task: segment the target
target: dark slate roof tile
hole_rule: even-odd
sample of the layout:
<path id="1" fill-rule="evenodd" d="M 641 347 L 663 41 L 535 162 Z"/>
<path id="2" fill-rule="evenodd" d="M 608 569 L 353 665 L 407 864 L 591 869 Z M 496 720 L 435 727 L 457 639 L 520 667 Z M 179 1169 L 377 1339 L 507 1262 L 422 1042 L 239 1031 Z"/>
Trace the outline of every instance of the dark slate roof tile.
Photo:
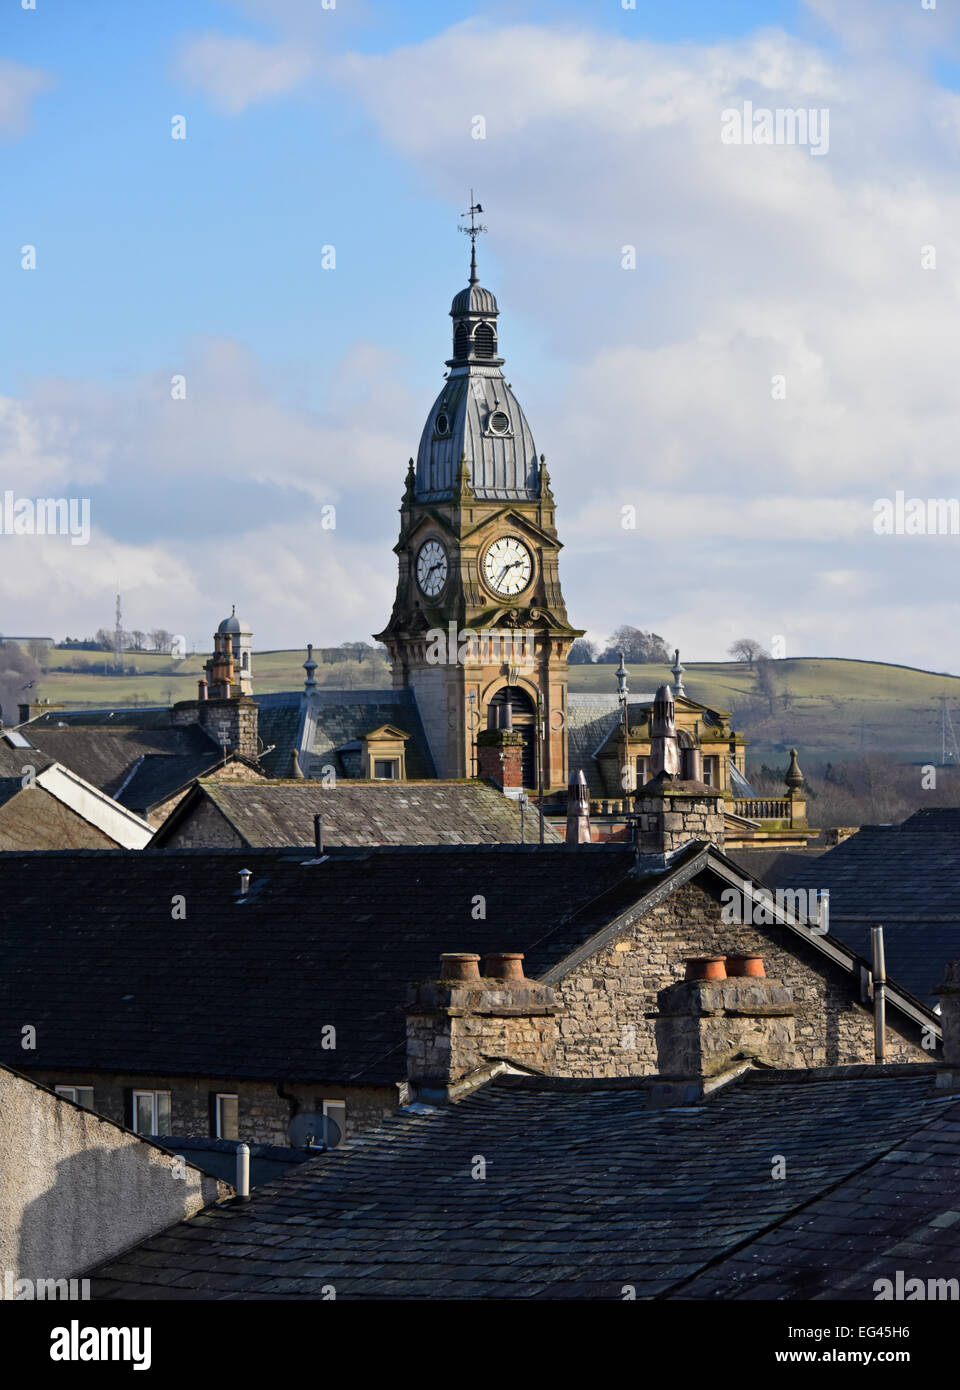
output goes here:
<path id="1" fill-rule="evenodd" d="M 869 961 L 871 952 L 870 926 L 883 924 L 887 973 L 920 1000 L 932 1006 L 945 962 L 960 955 L 960 809 L 933 808 L 918 812 L 898 826 L 867 826 L 818 858 L 809 860 L 786 854 L 766 881 L 772 887 L 830 889 L 830 932 Z"/>
<path id="2" fill-rule="evenodd" d="M 802 1087 L 786 1072 L 758 1086 L 750 1078 L 714 1094 L 692 1117 L 648 1109 L 643 1087 L 568 1092 L 544 1082 L 498 1080 L 454 1105 L 428 1115 L 401 1114 L 371 1134 L 301 1166 L 243 1206 L 221 1207 L 206 1223 L 189 1272 L 178 1281 L 200 1297 L 316 1297 L 321 1283 L 331 1281 L 342 1298 L 621 1298 L 623 1285 L 633 1285 L 640 1297 L 780 1297 L 844 1285 L 864 1278 L 848 1264 L 851 1239 L 862 1240 L 863 1259 L 873 1261 L 892 1231 L 900 1240 L 947 1205 L 922 1195 L 906 1212 L 892 1199 L 880 1221 L 850 1232 L 849 1213 L 857 1211 L 857 1186 L 886 1151 L 923 1151 L 927 1125 L 937 1125 L 945 1110 L 932 1099 L 930 1075 L 823 1080 Z M 115 1298 L 155 1284 L 162 1297 L 170 1291 L 146 1257 L 163 1248 L 159 1236 L 123 1256 L 120 1283 L 115 1261 L 94 1278 L 94 1297 Z M 769 1155 L 784 1151 L 792 1168 L 787 1182 L 769 1180 Z M 242 1235 L 245 1245 L 219 1256 L 224 1226 Z M 474 1153 L 488 1158 L 487 1178 L 474 1182 L 468 1168 Z M 244 1279 L 236 1249 L 259 1247 Z M 960 1223 L 935 1232 L 954 1241 L 944 1251 L 960 1247 Z M 274 1243 L 296 1223 L 297 1242 Z M 789 1231 L 798 1239 L 786 1250 L 780 1235 Z M 174 1230 L 197 1229 L 197 1217 Z M 266 1274 L 260 1261 L 273 1250 Z"/>
<path id="3" fill-rule="evenodd" d="M 258 847 L 314 844 L 314 815 L 322 815 L 325 845 L 404 845 L 521 843 L 521 835 L 529 845 L 538 837 L 537 813 L 529 809 L 523 817 L 516 802 L 491 785 L 479 781 L 377 782 L 342 782 L 327 788 L 319 782 L 246 783 L 210 780 L 197 790 L 196 801 L 209 800 L 221 813 L 247 845 Z M 561 842 L 561 834 L 545 823 L 545 842 Z"/>
<path id="4" fill-rule="evenodd" d="M 617 847 L 549 845 L 364 849 L 333 849 L 323 863 L 291 850 L 75 851 L 0 854 L 0 897 L 18 908 L 0 919 L 0 1060 L 22 1065 L 19 1022 L 28 1018 L 39 1030 L 35 1065 L 168 1074 L 197 1074 L 392 1084 L 404 1073 L 404 998 L 408 982 L 435 976 L 442 951 L 522 950 L 532 978 L 558 963 L 639 895 L 632 850 Z M 336 1028 L 337 1049 L 321 1048 L 320 1027 L 329 1023 Z M 470 908 L 476 893 L 486 897 L 487 920 L 473 921 Z M 253 871 L 249 896 L 238 901 L 240 868 Z M 186 920 L 171 918 L 173 895 L 186 897 Z"/>

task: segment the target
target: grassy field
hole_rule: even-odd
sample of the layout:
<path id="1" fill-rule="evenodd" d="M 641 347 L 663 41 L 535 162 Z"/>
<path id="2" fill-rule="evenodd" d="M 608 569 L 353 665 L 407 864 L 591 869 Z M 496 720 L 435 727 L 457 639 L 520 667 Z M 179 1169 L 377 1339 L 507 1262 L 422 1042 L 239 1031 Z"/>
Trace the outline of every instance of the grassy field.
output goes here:
<path id="1" fill-rule="evenodd" d="M 194 698 L 207 656 L 199 653 L 178 660 L 150 653 L 127 653 L 124 661 L 137 667 L 135 674 L 103 675 L 88 671 L 64 672 L 49 669 L 63 663 L 88 668 L 103 664 L 107 656 L 102 652 L 49 650 L 42 661 L 45 672 L 30 696 L 70 707 L 89 705 L 154 705 Z M 305 676 L 302 664 L 306 657 L 306 651 L 278 651 L 253 654 L 254 689 L 264 693 L 302 688 Z M 360 664 L 354 661 L 318 666 L 317 680 L 341 688 L 365 688 L 391 685 L 388 665 L 382 660 L 367 660 Z"/>
<path id="2" fill-rule="evenodd" d="M 735 725 L 750 739 L 749 760 L 779 762 L 793 743 L 801 749 L 803 765 L 812 771 L 831 760 L 878 752 L 911 761 L 940 760 L 940 698 L 945 695 L 960 737 L 960 678 L 900 666 L 833 659 L 803 658 L 772 663 L 777 686 L 772 713 L 769 701 L 756 693 L 754 673 L 743 663 L 693 663 L 686 667 L 685 688 L 692 699 L 732 711 Z M 46 670 L 32 696 L 67 705 L 164 704 L 194 696 L 206 656 L 197 653 L 175 662 L 168 657 L 138 652 L 127 657 L 138 666 L 135 674 L 120 676 Z M 263 693 L 301 688 L 304 679 L 302 651 L 274 651 L 254 654 L 254 688 Z M 389 687 L 389 670 L 382 659 L 319 665 L 317 679 L 336 688 Z M 616 692 L 613 665 L 570 667 L 570 690 L 586 692 Z M 649 694 L 671 677 L 667 667 L 629 664 L 631 692 L 636 695 Z M 68 663 L 89 667 L 104 662 L 104 653 L 49 650 L 44 659 L 47 667 Z"/>
<path id="3" fill-rule="evenodd" d="M 837 659 L 803 658 L 773 662 L 777 690 L 772 713 L 768 701 L 755 692 L 755 675 L 745 663 L 693 663 L 686 667 L 685 690 L 692 699 L 732 711 L 734 725 L 750 739 L 748 757 L 753 763 L 767 758 L 779 763 L 792 744 L 802 750 L 804 766 L 812 771 L 828 762 L 865 753 L 892 754 L 910 761 L 939 761 L 941 743 L 941 696 L 945 696 L 960 739 L 960 678 L 893 665 Z M 571 667 L 570 689 L 612 692 L 616 685 L 612 666 Z M 658 684 L 673 679 L 667 667 L 634 665 L 631 669 L 630 689 L 637 694 L 652 693 Z"/>

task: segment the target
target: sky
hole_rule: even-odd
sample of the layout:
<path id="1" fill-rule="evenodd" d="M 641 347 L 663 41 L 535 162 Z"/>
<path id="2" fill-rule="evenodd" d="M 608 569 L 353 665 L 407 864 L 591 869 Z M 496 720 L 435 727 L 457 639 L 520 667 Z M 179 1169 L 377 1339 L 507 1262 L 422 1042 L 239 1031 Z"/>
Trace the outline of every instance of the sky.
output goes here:
<path id="1" fill-rule="evenodd" d="M 658 632 L 689 661 L 719 660 L 745 634 L 789 656 L 859 657 L 960 672 L 955 640 L 958 535 L 876 534 L 879 499 L 960 497 L 955 445 L 960 437 L 960 3 L 949 0 L 670 0 L 402 0 L 5 0 L 0 17 L 0 315 L 0 498 L 90 498 L 91 538 L 0 534 L 0 631 L 81 637 L 111 623 L 118 582 L 126 627 L 177 631 L 202 650 L 234 603 L 261 650 L 364 639 L 384 625 L 394 599 L 399 496 L 449 352 L 449 301 L 467 280 L 469 244 L 457 231 L 473 188 L 485 211 L 479 275 L 500 301 L 500 352 L 551 474 L 562 541 L 561 576 L 571 621 L 601 641 L 622 622 Z M 749 109 L 827 113 L 829 138 L 821 146 L 724 140 L 725 120 Z"/>

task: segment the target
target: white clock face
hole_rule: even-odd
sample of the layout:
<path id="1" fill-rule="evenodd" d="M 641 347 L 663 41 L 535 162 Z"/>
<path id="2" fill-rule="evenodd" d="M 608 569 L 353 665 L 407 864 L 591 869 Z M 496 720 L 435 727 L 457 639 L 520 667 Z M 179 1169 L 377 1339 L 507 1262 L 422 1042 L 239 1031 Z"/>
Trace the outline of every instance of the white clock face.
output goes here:
<path id="1" fill-rule="evenodd" d="M 495 540 L 485 552 L 482 563 L 483 577 L 490 588 L 496 593 L 503 596 L 513 596 L 523 591 L 529 584 L 533 571 L 533 563 L 531 553 L 524 544 L 515 537 L 506 536 Z"/>
<path id="2" fill-rule="evenodd" d="M 446 582 L 448 567 L 446 551 L 438 540 L 427 540 L 419 551 L 416 564 L 417 581 L 422 592 L 428 597 L 434 597 L 438 595 Z"/>

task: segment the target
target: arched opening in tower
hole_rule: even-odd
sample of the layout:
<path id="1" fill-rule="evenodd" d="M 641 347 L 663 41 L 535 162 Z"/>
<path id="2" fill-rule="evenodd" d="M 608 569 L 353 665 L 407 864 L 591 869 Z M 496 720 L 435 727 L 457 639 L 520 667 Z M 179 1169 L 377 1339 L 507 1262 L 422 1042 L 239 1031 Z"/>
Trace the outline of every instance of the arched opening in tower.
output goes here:
<path id="1" fill-rule="evenodd" d="M 496 723 L 500 723 L 499 709 L 508 703 L 511 709 L 513 729 L 523 737 L 522 757 L 523 787 L 532 788 L 537 784 L 536 728 L 536 708 L 534 700 L 522 687 L 508 685 L 500 689 L 490 700 L 488 708 L 497 710 Z"/>
<path id="2" fill-rule="evenodd" d="M 474 353 L 477 358 L 488 359 L 494 357 L 495 347 L 495 338 L 492 326 L 482 322 L 477 327 L 474 333 Z"/>

